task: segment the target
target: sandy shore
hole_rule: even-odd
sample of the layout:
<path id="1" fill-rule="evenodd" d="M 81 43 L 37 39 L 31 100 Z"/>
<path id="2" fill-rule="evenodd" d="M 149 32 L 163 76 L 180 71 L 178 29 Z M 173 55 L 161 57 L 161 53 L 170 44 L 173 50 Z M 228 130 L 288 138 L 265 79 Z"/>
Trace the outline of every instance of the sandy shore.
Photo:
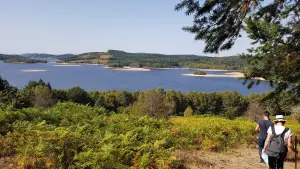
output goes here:
<path id="1" fill-rule="evenodd" d="M 60 62 L 56 62 L 57 65 L 71 65 L 75 63 L 62 62 L 58 63 Z"/>
<path id="2" fill-rule="evenodd" d="M 101 66 L 103 64 L 85 64 L 88 65 L 97 66 Z"/>
<path id="3" fill-rule="evenodd" d="M 108 68 L 113 70 L 122 71 L 151 71 L 151 69 L 141 68 L 135 68 L 124 66 L 126 67 L 120 68 L 106 67 L 103 68 Z"/>
<path id="4" fill-rule="evenodd" d="M 151 69 L 139 68 L 129 68 L 126 67 L 122 68 L 112 68 L 112 70 L 125 71 L 151 71 Z"/>
<path id="5" fill-rule="evenodd" d="M 82 65 L 72 64 L 59 64 L 55 65 L 51 65 L 53 66 L 64 67 L 69 67 L 80 66 Z"/>
<path id="6" fill-rule="evenodd" d="M 191 74 L 193 73 L 187 74 L 183 74 L 181 75 L 186 76 L 201 77 L 220 77 L 235 78 L 243 78 L 245 77 L 243 73 L 237 72 L 228 72 L 230 73 L 217 74 L 213 74 L 199 75 Z M 255 78 L 253 79 L 260 80 L 264 80 L 266 79 L 260 78 Z"/>
<path id="7" fill-rule="evenodd" d="M 176 69 L 191 70 L 196 70 L 210 72 L 208 71 L 220 72 L 218 71 L 222 72 L 233 71 L 235 70 L 231 70 L 219 69 L 205 69 L 191 68 L 151 68 L 154 70 L 169 70 Z"/>
<path id="8" fill-rule="evenodd" d="M 232 70 L 218 69 L 194 69 L 192 70 L 206 71 L 206 72 L 210 71 L 219 72 L 223 72 L 234 71 L 236 70 Z M 238 73 L 239 73 L 239 72 L 238 71 Z"/>
<path id="9" fill-rule="evenodd" d="M 19 71 L 26 72 L 47 72 L 49 70 L 41 70 L 35 69 L 37 70 L 21 70 Z"/>

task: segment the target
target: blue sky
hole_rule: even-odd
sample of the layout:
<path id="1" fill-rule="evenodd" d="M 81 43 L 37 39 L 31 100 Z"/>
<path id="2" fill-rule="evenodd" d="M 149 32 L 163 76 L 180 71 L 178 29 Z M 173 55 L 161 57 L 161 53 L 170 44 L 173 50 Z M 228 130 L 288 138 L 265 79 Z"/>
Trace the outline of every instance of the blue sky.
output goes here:
<path id="1" fill-rule="evenodd" d="M 63 53 L 79 53 L 97 51 L 106 51 L 109 49 L 117 49 L 132 52 L 145 52 L 171 54 L 202 54 L 204 43 L 195 40 L 192 34 L 182 31 L 182 26 L 187 26 L 192 24 L 192 17 L 184 15 L 183 11 L 179 12 L 174 11 L 174 6 L 181 0 L 0 0 L 0 53 L 18 54 L 31 52 L 60 54 Z M 218 54 L 223 56 L 246 52 L 250 42 L 245 36 L 237 41 L 236 45 L 231 50 Z"/>

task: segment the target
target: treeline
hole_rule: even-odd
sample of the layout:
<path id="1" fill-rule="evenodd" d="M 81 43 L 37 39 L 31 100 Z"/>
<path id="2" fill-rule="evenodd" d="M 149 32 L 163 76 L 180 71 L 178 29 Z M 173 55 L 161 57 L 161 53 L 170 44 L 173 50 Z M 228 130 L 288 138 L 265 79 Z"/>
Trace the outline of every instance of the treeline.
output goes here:
<path id="1" fill-rule="evenodd" d="M 129 53 L 122 51 L 113 50 L 109 50 L 108 53 L 114 57 L 108 63 L 109 66 L 114 67 L 119 67 L 128 66 L 137 67 L 160 68 L 174 68 L 178 67 L 191 68 L 216 69 L 227 69 L 234 70 L 241 69 L 243 64 L 243 59 L 237 56 L 225 57 L 211 57 L 192 55 L 165 55 L 161 54 L 141 53 Z"/>
<path id="2" fill-rule="evenodd" d="M 139 91 L 131 92 L 122 90 L 104 91 L 94 91 L 88 92 L 78 86 L 67 90 L 52 89 L 50 84 L 43 81 L 30 81 L 26 87 L 20 90 L 12 86 L 5 80 L 1 79 L 0 90 L 0 108 L 9 107 L 18 109 L 32 107 L 50 107 L 58 102 L 73 102 L 83 104 L 87 104 L 93 107 L 103 107 L 108 110 L 114 112 L 132 114 L 139 116 L 147 115 L 154 117 L 183 116 L 186 111 L 190 111 L 190 115 L 196 115 L 207 114 L 224 116 L 231 119 L 239 116 L 243 116 L 247 110 L 250 103 L 257 102 L 261 104 L 273 114 L 290 114 L 291 107 L 299 101 L 287 93 L 281 94 L 280 98 L 276 97 L 264 100 L 269 94 L 251 94 L 247 96 L 243 96 L 235 91 L 231 92 L 216 92 L 212 93 L 192 92 L 188 92 L 186 93 L 172 90 L 166 91 L 160 88 L 155 90 L 153 89 L 145 92 Z"/>
<path id="3" fill-rule="evenodd" d="M 10 55 L 0 54 L 0 60 L 3 60 L 3 62 L 8 63 L 47 63 L 47 61 L 46 60 L 42 60 L 32 59 L 18 55 Z"/>

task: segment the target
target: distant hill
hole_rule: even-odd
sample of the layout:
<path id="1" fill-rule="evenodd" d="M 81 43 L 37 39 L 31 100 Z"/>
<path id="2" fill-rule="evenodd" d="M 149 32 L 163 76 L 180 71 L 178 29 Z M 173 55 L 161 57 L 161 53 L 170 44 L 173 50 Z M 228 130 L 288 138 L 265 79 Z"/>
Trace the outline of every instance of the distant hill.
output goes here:
<path id="1" fill-rule="evenodd" d="M 27 54 L 22 54 L 22 56 L 36 58 L 66 58 L 76 56 L 73 54 L 64 54 L 56 55 L 52 54 L 40 53 L 25 53 Z"/>
<path id="2" fill-rule="evenodd" d="M 112 57 L 112 55 L 106 52 L 87 52 L 89 53 L 84 53 L 77 55 L 71 56 L 73 57 L 57 58 L 61 60 L 61 62 L 81 63 L 101 64 L 107 64 L 108 62 Z"/>
<path id="3" fill-rule="evenodd" d="M 32 59 L 27 57 L 25 57 L 21 55 L 14 55 L 0 54 L 0 60 L 2 60 L 7 63 L 47 63 L 47 61 L 43 60 Z"/>
<path id="4" fill-rule="evenodd" d="M 107 65 L 111 67 L 120 67 L 129 66 L 133 67 L 156 68 L 191 68 L 214 69 L 229 69 L 234 70 L 241 69 L 243 65 L 244 60 L 238 56 L 222 57 L 213 57 L 194 55 L 169 55 L 153 53 L 131 53 L 123 51 L 117 50 L 109 50 L 106 52 L 94 52 L 84 53 L 70 57 L 64 58 L 59 58 L 61 62 L 82 63 L 94 63 L 103 64 Z"/>
<path id="5" fill-rule="evenodd" d="M 196 55 L 183 55 L 185 54 L 177 55 L 179 54 L 170 55 L 154 53 L 133 53 L 117 50 L 109 50 L 106 52 L 89 52 L 76 55 L 72 54 L 63 54 L 59 55 L 42 53 L 30 53 L 19 55 L 8 55 L 0 54 L 0 60 L 4 60 L 6 62 L 19 62 L 28 63 L 45 62 L 32 58 L 54 58 L 59 60 L 59 62 L 78 63 L 103 64 L 112 67 L 122 67 L 126 66 L 142 68 L 190 68 L 213 69 L 218 69 L 237 70 L 242 69 L 244 61 L 245 60 L 238 56 L 220 57 L 212 57 Z"/>

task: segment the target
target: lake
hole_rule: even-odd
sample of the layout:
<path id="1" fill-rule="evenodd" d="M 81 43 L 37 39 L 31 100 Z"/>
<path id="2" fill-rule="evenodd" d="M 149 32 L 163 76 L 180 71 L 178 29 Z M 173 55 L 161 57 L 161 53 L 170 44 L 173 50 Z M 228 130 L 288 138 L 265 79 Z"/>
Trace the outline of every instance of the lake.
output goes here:
<path id="1" fill-rule="evenodd" d="M 260 86 L 256 86 L 251 89 L 247 89 L 247 86 L 242 84 L 243 81 L 235 78 L 229 78 L 193 77 L 183 76 L 180 74 L 192 73 L 196 70 L 186 69 L 173 69 L 163 70 L 141 71 L 120 71 L 104 68 L 104 66 L 94 65 L 66 66 L 55 66 L 55 62 L 51 62 L 47 64 L 12 64 L 0 62 L 0 75 L 7 80 L 13 85 L 21 88 L 28 84 L 29 80 L 37 80 L 41 79 L 50 83 L 53 88 L 62 89 L 66 89 L 79 86 L 89 91 L 94 90 L 124 90 L 133 91 L 140 90 L 144 91 L 149 89 L 161 87 L 166 90 L 173 90 L 185 92 L 192 91 L 210 92 L 231 91 L 236 91 L 244 95 L 246 95 L 252 92 L 257 93 L 267 92 L 270 88 L 266 82 L 261 82 Z M 45 72 L 23 72 L 20 70 L 35 70 L 33 69 L 48 70 Z M 216 74 L 221 72 L 208 72 L 211 74 Z"/>

